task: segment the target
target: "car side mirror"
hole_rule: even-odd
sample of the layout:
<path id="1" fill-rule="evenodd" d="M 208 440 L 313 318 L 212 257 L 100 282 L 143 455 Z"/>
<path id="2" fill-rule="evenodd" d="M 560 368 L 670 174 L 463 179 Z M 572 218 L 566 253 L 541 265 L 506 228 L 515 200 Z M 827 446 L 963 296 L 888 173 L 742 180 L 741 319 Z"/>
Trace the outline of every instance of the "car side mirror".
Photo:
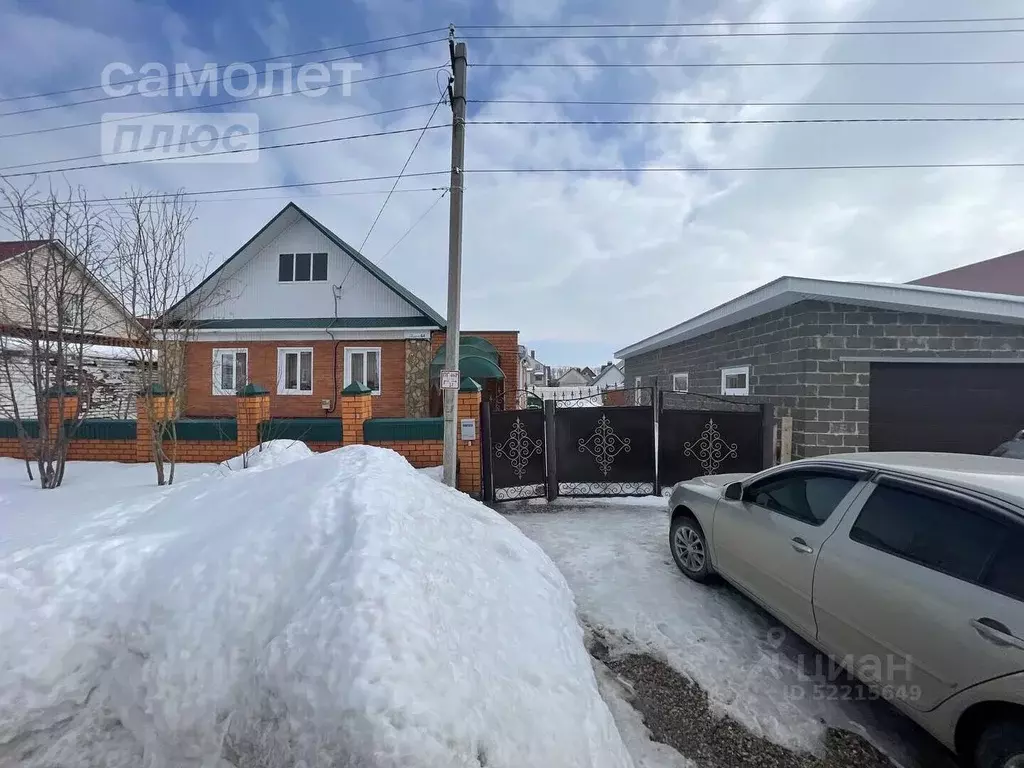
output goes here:
<path id="1" fill-rule="evenodd" d="M 725 499 L 737 501 L 742 499 L 743 491 L 743 485 L 739 482 L 733 482 L 726 486 L 723 495 Z"/>

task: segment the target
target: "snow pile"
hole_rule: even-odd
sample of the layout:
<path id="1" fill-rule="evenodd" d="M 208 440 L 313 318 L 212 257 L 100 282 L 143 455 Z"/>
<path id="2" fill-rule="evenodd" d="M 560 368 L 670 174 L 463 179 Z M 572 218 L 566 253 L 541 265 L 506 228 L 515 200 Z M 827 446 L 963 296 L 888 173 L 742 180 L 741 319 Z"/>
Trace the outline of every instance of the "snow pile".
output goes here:
<path id="1" fill-rule="evenodd" d="M 398 453 L 357 445 L 254 473 L 213 475 L 83 516 L 73 494 L 64 494 L 66 507 L 44 518 L 49 530 L 27 542 L 0 540 L 0 765 L 183 768 L 236 765 L 268 766 L 631 766 L 609 710 L 601 700 L 567 584 L 550 560 L 512 525 L 482 505 L 412 469 Z"/>
<path id="2" fill-rule="evenodd" d="M 236 471 L 244 469 L 256 471 L 260 471 L 290 464 L 297 461 L 309 458 L 314 454 L 303 441 L 278 439 L 264 442 L 243 454 L 227 460 L 223 463 L 229 470 Z"/>

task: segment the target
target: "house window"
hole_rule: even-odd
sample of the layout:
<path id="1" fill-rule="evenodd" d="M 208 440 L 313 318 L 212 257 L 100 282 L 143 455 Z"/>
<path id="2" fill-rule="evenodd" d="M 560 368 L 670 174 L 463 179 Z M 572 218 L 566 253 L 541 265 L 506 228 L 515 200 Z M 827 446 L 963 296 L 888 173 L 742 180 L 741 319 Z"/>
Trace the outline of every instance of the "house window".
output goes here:
<path id="1" fill-rule="evenodd" d="M 312 360 L 313 352 L 312 348 L 278 348 L 278 394 L 285 395 L 299 395 L 312 393 Z"/>
<path id="2" fill-rule="evenodd" d="M 247 364 L 247 349 L 213 349 L 213 395 L 234 395 L 248 383 Z"/>
<path id="3" fill-rule="evenodd" d="M 722 369 L 721 376 L 721 394 L 726 395 L 749 395 L 749 390 L 750 366 L 740 366 Z"/>
<path id="4" fill-rule="evenodd" d="M 689 387 L 688 384 L 688 373 L 674 373 L 672 376 L 672 392 L 684 393 L 688 392 Z"/>
<path id="5" fill-rule="evenodd" d="M 327 253 L 284 253 L 279 255 L 279 282 L 326 282 L 328 278 Z"/>
<path id="6" fill-rule="evenodd" d="M 362 384 L 371 390 L 374 395 L 379 395 L 381 391 L 381 359 L 380 348 L 347 348 L 345 354 L 345 369 L 344 382 L 346 386 L 354 382 Z"/>

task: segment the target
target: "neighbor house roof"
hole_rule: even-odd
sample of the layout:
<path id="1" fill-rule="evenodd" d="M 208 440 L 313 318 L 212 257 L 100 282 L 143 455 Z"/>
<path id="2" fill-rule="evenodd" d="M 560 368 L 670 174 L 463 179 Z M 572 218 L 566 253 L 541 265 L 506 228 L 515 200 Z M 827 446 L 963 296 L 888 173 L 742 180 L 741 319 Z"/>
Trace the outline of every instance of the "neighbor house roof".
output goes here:
<path id="1" fill-rule="evenodd" d="M 805 300 L 816 300 L 899 311 L 918 312 L 1024 325 L 1024 297 L 912 285 L 831 281 L 786 276 L 778 279 L 661 332 L 644 339 L 616 352 L 617 357 L 626 358 L 684 341 Z"/>
<path id="2" fill-rule="evenodd" d="M 937 287 L 988 293 L 1024 295 L 1024 251 L 1018 251 L 921 278 L 912 282 L 913 285 Z"/>
<path id="3" fill-rule="evenodd" d="M 14 257 L 47 243 L 49 241 L 43 240 L 23 240 L 19 241 L 0 241 L 0 262 Z"/>
<path id="4" fill-rule="evenodd" d="M 441 328 L 446 328 L 445 319 L 425 302 L 405 288 L 363 255 L 293 202 L 289 202 L 280 212 L 274 216 L 256 233 L 172 308 L 167 311 L 169 315 L 181 306 L 225 269 L 233 260 L 241 254 L 281 217 L 293 210 L 307 220 L 352 259 L 415 308 L 424 314 L 434 324 Z M 403 325 L 412 325 L 406 321 Z"/>

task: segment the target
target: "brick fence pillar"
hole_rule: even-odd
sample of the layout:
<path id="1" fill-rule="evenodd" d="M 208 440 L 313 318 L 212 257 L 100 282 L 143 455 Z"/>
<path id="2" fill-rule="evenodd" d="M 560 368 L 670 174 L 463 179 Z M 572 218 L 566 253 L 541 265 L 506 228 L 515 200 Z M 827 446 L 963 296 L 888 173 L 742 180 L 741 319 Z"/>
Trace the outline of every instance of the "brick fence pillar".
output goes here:
<path id="1" fill-rule="evenodd" d="M 79 400 L 77 389 L 72 388 L 64 388 L 62 403 L 58 388 L 53 388 L 47 394 L 47 440 L 52 445 L 56 440 L 60 426 L 63 422 L 74 419 L 78 416 Z"/>
<path id="2" fill-rule="evenodd" d="M 342 445 L 360 444 L 364 442 L 364 434 L 363 423 L 372 417 L 372 397 L 371 390 L 364 385 L 354 381 L 341 392 Z"/>
<path id="3" fill-rule="evenodd" d="M 482 397 L 481 387 L 474 379 L 467 377 L 462 380 L 458 397 L 458 431 L 459 437 L 457 449 L 458 465 L 457 488 L 462 491 L 473 496 L 480 496 L 482 487 L 481 457 L 479 416 Z M 462 421 L 471 419 L 474 423 L 474 440 L 462 440 Z"/>
<path id="4" fill-rule="evenodd" d="M 175 417 L 175 398 L 173 394 L 168 394 L 162 386 L 154 384 L 146 391 L 139 392 L 136 398 L 136 408 L 137 414 L 135 458 L 137 462 L 147 462 L 153 460 L 152 441 L 152 422 L 147 404 L 147 400 L 152 402 L 152 419 L 162 423 Z"/>
<path id="5" fill-rule="evenodd" d="M 243 454 L 260 444 L 259 424 L 270 419 L 270 399 L 268 390 L 258 384 L 250 383 L 240 390 L 236 397 L 237 452 Z"/>

